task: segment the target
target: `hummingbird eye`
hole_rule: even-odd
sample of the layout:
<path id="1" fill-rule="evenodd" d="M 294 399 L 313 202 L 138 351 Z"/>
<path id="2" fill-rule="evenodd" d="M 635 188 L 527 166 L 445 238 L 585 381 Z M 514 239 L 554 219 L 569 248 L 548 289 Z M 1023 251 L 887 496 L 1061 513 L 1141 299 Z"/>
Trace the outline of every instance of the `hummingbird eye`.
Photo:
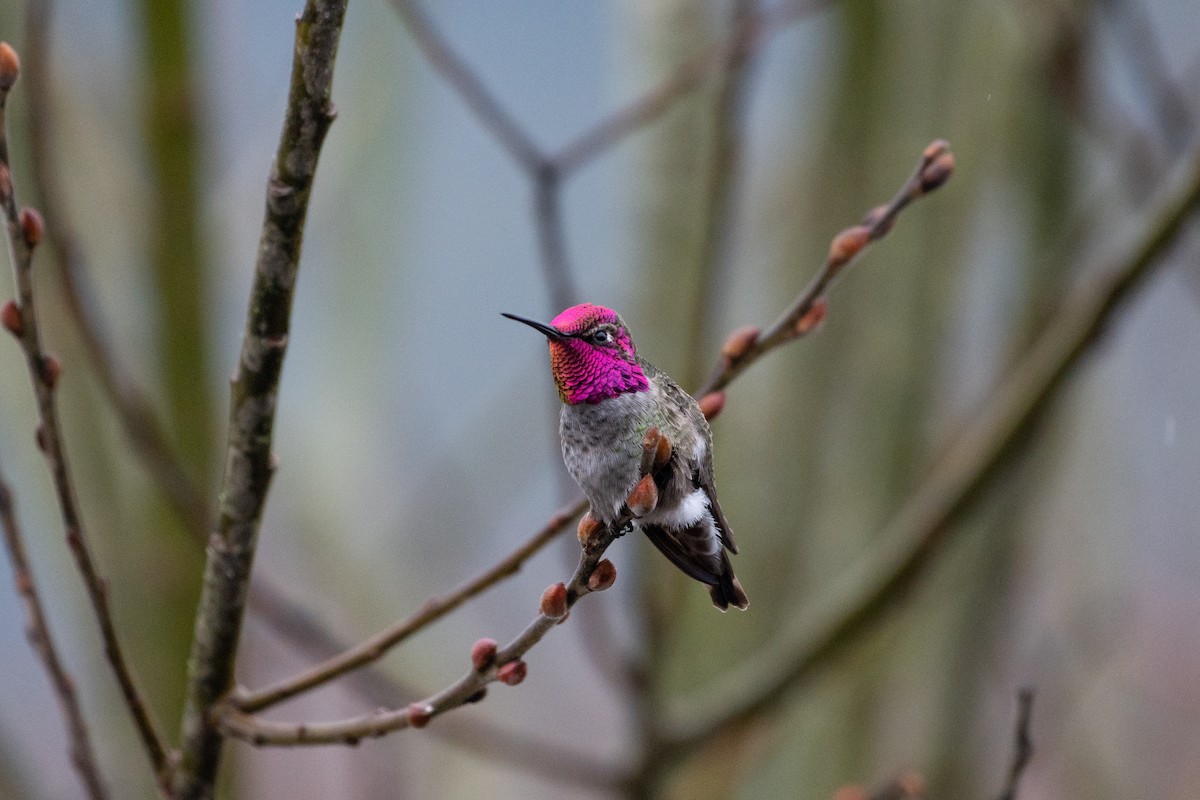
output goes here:
<path id="1" fill-rule="evenodd" d="M 590 335 L 590 340 L 594 343 L 600 345 L 608 344 L 613 341 L 612 333 L 605 329 L 599 329 Z"/>

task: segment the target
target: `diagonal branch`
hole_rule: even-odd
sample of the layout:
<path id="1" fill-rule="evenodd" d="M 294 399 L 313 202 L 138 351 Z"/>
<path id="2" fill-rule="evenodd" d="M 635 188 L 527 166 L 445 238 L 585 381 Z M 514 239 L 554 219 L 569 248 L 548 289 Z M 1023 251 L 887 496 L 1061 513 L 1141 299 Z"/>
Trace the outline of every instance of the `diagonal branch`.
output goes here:
<path id="1" fill-rule="evenodd" d="M 546 161 L 545 156 L 512 115 L 505 110 L 477 74 L 453 49 L 445 38 L 430 21 L 415 0 L 391 0 L 392 5 L 431 66 L 454 88 L 483 127 L 488 130 L 509 155 L 531 176 L 535 177 Z"/>
<path id="2" fill-rule="evenodd" d="M 743 62 L 766 42 L 768 34 L 830 4 L 831 0 L 786 0 L 775 5 L 744 16 L 728 38 L 710 46 L 683 64 L 658 85 L 629 104 L 613 113 L 551 155 L 549 160 L 564 173 L 572 173 L 589 163 L 635 132 L 656 120 L 682 98 L 703 86 L 710 78 Z"/>
<path id="3" fill-rule="evenodd" d="M 248 713 L 259 711 L 321 685 L 339 676 L 377 660 L 411 635 L 450 612 L 504 578 L 517 572 L 525 561 L 562 532 L 571 521 L 586 510 L 586 502 L 575 502 L 557 511 L 543 527 L 528 540 L 499 562 L 445 596 L 432 598 L 424 603 L 418 611 L 393 626 L 301 673 L 262 690 L 236 694 L 230 700 L 240 711 Z"/>
<path id="4" fill-rule="evenodd" d="M 146 392 L 122 366 L 107 343 L 86 272 L 83 253 L 74 230 L 67 220 L 60 186 L 53 171 L 51 144 L 54 130 L 47 58 L 52 0 L 33 0 L 28 6 L 25 52 L 28 93 L 37 100 L 27 109 L 30 134 L 28 146 L 32 182 L 54 246 L 49 251 L 61 280 L 64 300 L 88 356 L 88 363 L 113 407 L 130 446 L 164 494 L 169 505 L 192 531 L 198 531 L 201 543 L 211 528 L 210 503 L 182 462 Z"/>
<path id="5" fill-rule="evenodd" d="M 168 749 L 119 643 L 109 602 L 107 583 L 100 574 L 89 547 L 70 469 L 68 465 L 57 408 L 56 389 L 62 368 L 58 359 L 44 352 L 36 311 L 32 270 L 33 252 L 45 232 L 40 214 L 31 209 L 18 209 L 9 162 L 5 111 L 8 95 L 19 74 L 19 61 L 15 52 L 7 43 L 0 43 L 0 202 L 7 225 L 9 248 L 17 291 L 17 300 L 4 306 L 5 327 L 16 336 L 25 355 L 35 394 L 40 422 L 37 432 L 37 441 L 49 464 L 69 548 L 80 572 L 99 627 L 106 654 L 156 774 L 160 790 L 169 795 L 169 774 Z"/>
<path id="6" fill-rule="evenodd" d="M 562 622 L 576 602 L 585 595 L 608 588 L 615 577 L 615 569 L 602 555 L 633 517 L 626 515 L 585 539 L 579 564 L 569 583 L 556 585 L 561 591 L 561 598 L 549 609 L 544 597 L 541 612 L 520 634 L 504 647 L 495 648 L 483 658 L 472 654 L 473 668 L 458 680 L 430 697 L 401 709 L 386 709 L 348 719 L 323 723 L 295 723 L 267 721 L 235 709 L 231 703 L 220 711 L 221 728 L 228 734 L 261 745 L 290 746 L 332 744 L 356 744 L 364 738 L 378 737 L 399 729 L 424 726 L 434 717 L 482 698 L 489 684 L 497 680 L 513 685 L 523 680 L 526 669 L 523 658 L 552 628 Z"/>
<path id="7" fill-rule="evenodd" d="M 10 489 L 0 475 L 0 523 L 13 569 L 15 586 L 25 606 L 28 621 L 27 634 L 36 653 L 42 661 L 59 701 L 69 735 L 71 760 L 83 783 L 87 796 L 93 800 L 106 800 L 109 796 L 99 769 L 88 728 L 79 703 L 74 680 L 68 673 L 59 656 L 30 566 L 21 531 L 18 524 Z"/>
<path id="8" fill-rule="evenodd" d="M 182 733 L 182 749 L 176 787 L 181 800 L 212 797 L 223 737 L 208 715 L 213 706 L 230 688 L 261 519 L 274 466 L 271 445 L 279 382 L 288 340 L 293 293 L 296 283 L 307 208 L 322 143 L 335 115 L 331 99 L 334 66 L 347 0 L 309 0 L 296 24 L 295 52 L 287 107 L 281 138 L 268 183 L 263 226 L 239 364 L 232 386 L 227 455 L 216 531 L 211 535 L 189 669 Z"/>
<path id="9" fill-rule="evenodd" d="M 884 528 L 872 553 L 828 595 L 791 635 L 780 636 L 781 646 L 731 677 L 728 683 L 682 703 L 675 716 L 669 749 L 674 759 L 688 755 L 720 732 L 738 728 L 776 709 L 784 696 L 815 676 L 897 604 L 898 598 L 918 580 L 955 529 L 954 525 L 986 487 L 996 480 L 1084 355 L 1092 349 L 1127 300 L 1163 257 L 1200 205 L 1200 152 L 1197 148 L 1136 240 L 1123 248 L 1110 267 L 1088 273 L 1064 299 L 1049 325 L 996 389 L 978 417 L 951 446 L 940 464 Z"/>

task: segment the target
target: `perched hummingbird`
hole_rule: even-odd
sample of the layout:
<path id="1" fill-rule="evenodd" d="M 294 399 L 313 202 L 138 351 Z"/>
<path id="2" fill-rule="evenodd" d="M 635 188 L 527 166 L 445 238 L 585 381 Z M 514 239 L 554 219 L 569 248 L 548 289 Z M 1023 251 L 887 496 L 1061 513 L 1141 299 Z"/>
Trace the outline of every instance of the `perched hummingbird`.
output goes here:
<path id="1" fill-rule="evenodd" d="M 744 610 L 749 604 L 725 551 L 738 553 L 732 534 L 718 503 L 713 483 L 712 442 L 710 429 L 695 400 L 669 377 L 638 356 L 627 327 L 613 310 L 586 303 L 565 309 L 549 325 L 506 313 L 502 315 L 535 328 L 549 339 L 551 369 L 563 407 L 559 429 L 565 466 L 590 500 L 592 516 L 608 526 L 621 516 L 631 491 L 639 483 L 643 439 L 648 429 L 655 426 L 672 444 L 671 459 L 657 476 L 658 504 L 635 522 L 659 550 L 684 573 L 708 586 L 714 605 L 723 611 L 731 605 Z"/>

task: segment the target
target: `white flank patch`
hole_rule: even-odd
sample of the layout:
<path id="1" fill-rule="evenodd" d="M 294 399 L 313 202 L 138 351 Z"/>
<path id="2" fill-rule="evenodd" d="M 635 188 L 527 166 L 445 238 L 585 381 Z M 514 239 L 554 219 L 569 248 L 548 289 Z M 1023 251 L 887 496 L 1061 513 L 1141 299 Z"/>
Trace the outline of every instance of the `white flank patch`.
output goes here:
<path id="1" fill-rule="evenodd" d="M 707 496 L 703 489 L 697 489 L 686 496 L 677 507 L 668 511 L 657 510 L 643 518 L 644 522 L 658 525 L 668 529 L 675 530 L 691 527 L 703 519 L 707 535 L 708 554 L 713 555 L 721 551 L 721 543 L 708 508 Z"/>

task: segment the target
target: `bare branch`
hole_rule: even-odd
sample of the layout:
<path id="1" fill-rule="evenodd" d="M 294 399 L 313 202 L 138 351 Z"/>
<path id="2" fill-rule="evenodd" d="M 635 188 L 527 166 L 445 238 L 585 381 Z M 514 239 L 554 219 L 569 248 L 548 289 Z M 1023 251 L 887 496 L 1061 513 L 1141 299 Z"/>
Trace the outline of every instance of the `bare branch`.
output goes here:
<path id="1" fill-rule="evenodd" d="M 478 654 L 473 651 L 472 668 L 461 678 L 434 695 L 401 709 L 386 709 L 344 720 L 320 723 L 293 723 L 263 720 L 240 711 L 228 704 L 220 708 L 220 726 L 227 734 L 261 745 L 288 746 L 333 744 L 354 745 L 366 738 L 378 737 L 399 729 L 424 727 L 433 717 L 482 698 L 489 684 L 498 680 L 511 685 L 523 680 L 526 668 L 522 657 L 555 626 L 564 620 L 571 607 L 584 595 L 610 587 L 616 571 L 602 556 L 631 518 L 627 515 L 585 539 L 579 564 L 569 583 L 565 585 L 561 613 L 549 613 L 544 603 L 540 614 L 515 638 L 501 649 L 492 642 Z"/>
<path id="2" fill-rule="evenodd" d="M 1092 348 L 1138 285 L 1162 259 L 1200 203 L 1200 152 L 1198 148 L 1137 236 L 1107 268 L 1090 271 L 1065 298 L 1051 322 L 998 387 L 978 417 L 950 447 L 939 466 L 911 496 L 878 537 L 875 549 L 791 634 L 780 635 L 778 649 L 731 676 L 728 683 L 682 703 L 673 723 L 670 751 L 676 759 L 693 751 L 719 732 L 738 727 L 777 708 L 782 697 L 818 673 L 883 616 L 928 567 L 974 499 L 1003 471 L 1032 427 L 1085 354 Z"/>
<path id="3" fill-rule="evenodd" d="M 5 306 L 6 327 L 16 335 L 25 355 L 35 394 L 40 422 L 37 432 L 37 441 L 49 464 L 69 547 L 80 572 L 99 627 L 106 654 L 156 774 L 160 790 L 169 795 L 169 772 L 168 749 L 120 646 L 109 604 L 107 583 L 100 574 L 89 548 L 66 455 L 57 409 L 56 389 L 62 368 L 58 359 L 44 352 L 36 311 L 32 273 L 33 252 L 45 232 L 40 214 L 32 209 L 19 209 L 14 190 L 8 152 L 5 108 L 9 92 L 16 80 L 19 68 L 16 53 L 6 44 L 0 44 L 0 201 L 7 224 L 9 248 L 17 290 L 17 301 Z"/>
<path id="4" fill-rule="evenodd" d="M 190 530 L 197 532 L 201 544 L 211 528 L 211 504 L 184 466 L 146 392 L 121 365 L 109 347 L 87 277 L 83 253 L 60 200 L 62 193 L 53 168 L 50 146 L 54 135 L 53 107 L 49 100 L 47 53 L 49 45 L 48 33 L 52 3 L 46 0 L 29 3 L 25 49 L 29 95 L 36 99 L 27 109 L 30 132 L 28 148 L 32 170 L 32 183 L 47 223 L 51 246 L 50 256 L 61 279 L 66 307 L 76 326 L 88 356 L 88 363 L 113 407 L 130 446 L 164 494 L 170 506 Z"/>
<path id="5" fill-rule="evenodd" d="M 16 589 L 25 606 L 28 622 L 27 633 L 34 650 L 42 661 L 59 701 L 69 735 L 71 760 L 81 779 L 88 797 L 94 800 L 106 800 L 109 796 L 98 766 L 87 725 L 78 701 L 74 682 L 59 657 L 28 559 L 22 534 L 18 525 L 10 489 L 0 475 L 0 521 L 13 570 Z"/>
<path id="6" fill-rule="evenodd" d="M 210 539 L 188 677 L 187 703 L 183 721 L 181 759 L 175 786 L 182 800 L 212 797 L 223 738 L 208 713 L 230 687 L 262 513 L 274 467 L 271 446 L 279 380 L 288 342 L 291 310 L 309 198 L 322 143 L 334 116 L 331 94 L 334 66 L 347 0 L 309 0 L 297 22 L 293 68 L 283 131 L 268 183 L 263 228 L 238 369 L 232 385 L 228 449 L 216 531 Z"/>
<path id="7" fill-rule="evenodd" d="M 578 501 L 557 511 L 543 527 L 528 540 L 499 562 L 445 596 L 432 598 L 424 603 L 418 611 L 393 626 L 378 633 L 359 644 L 299 674 L 260 691 L 236 693 L 229 701 L 241 711 L 251 713 L 269 707 L 379 659 L 393 647 L 506 577 L 518 571 L 524 562 L 562 532 L 571 521 L 586 510 L 586 501 Z"/>
<path id="8" fill-rule="evenodd" d="M 495 98 L 479 77 L 455 51 L 427 17 L 414 0 L 391 0 L 393 6 L 430 64 L 459 94 L 480 123 L 529 175 L 535 179 L 546 162 L 546 158 L 531 138 Z"/>
<path id="9" fill-rule="evenodd" d="M 703 396 L 722 389 L 748 366 L 766 353 L 784 343 L 802 337 L 814 329 L 813 314 L 824 315 L 823 306 L 819 305 L 835 280 L 864 253 L 869 244 L 883 238 L 892 228 L 900 213 L 912 202 L 937 189 L 952 175 L 955 160 L 946 142 L 937 140 L 926 147 L 915 169 L 890 202 L 869 212 L 861 224 L 844 230 L 833 239 L 825 263 L 807 286 L 778 320 L 761 334 L 752 329 L 745 329 L 742 339 L 727 341 L 723 357 L 710 381 L 697 394 Z"/>
<path id="10" fill-rule="evenodd" d="M 1031 721 L 1034 690 L 1030 688 L 1020 690 L 1018 697 L 1018 712 L 1015 728 L 1013 757 L 1004 789 L 996 800 L 1015 800 L 1020 779 L 1033 755 L 1033 746 L 1031 734 Z"/>
<path id="11" fill-rule="evenodd" d="M 712 45 L 684 64 L 660 84 L 625 107 L 615 112 L 550 156 L 549 160 L 565 173 L 573 172 L 590 162 L 639 129 L 653 122 L 686 95 L 700 88 L 712 76 L 741 62 L 764 44 L 769 33 L 829 4 L 831 0 L 787 0 L 776 5 L 745 17 L 727 40 Z"/>

